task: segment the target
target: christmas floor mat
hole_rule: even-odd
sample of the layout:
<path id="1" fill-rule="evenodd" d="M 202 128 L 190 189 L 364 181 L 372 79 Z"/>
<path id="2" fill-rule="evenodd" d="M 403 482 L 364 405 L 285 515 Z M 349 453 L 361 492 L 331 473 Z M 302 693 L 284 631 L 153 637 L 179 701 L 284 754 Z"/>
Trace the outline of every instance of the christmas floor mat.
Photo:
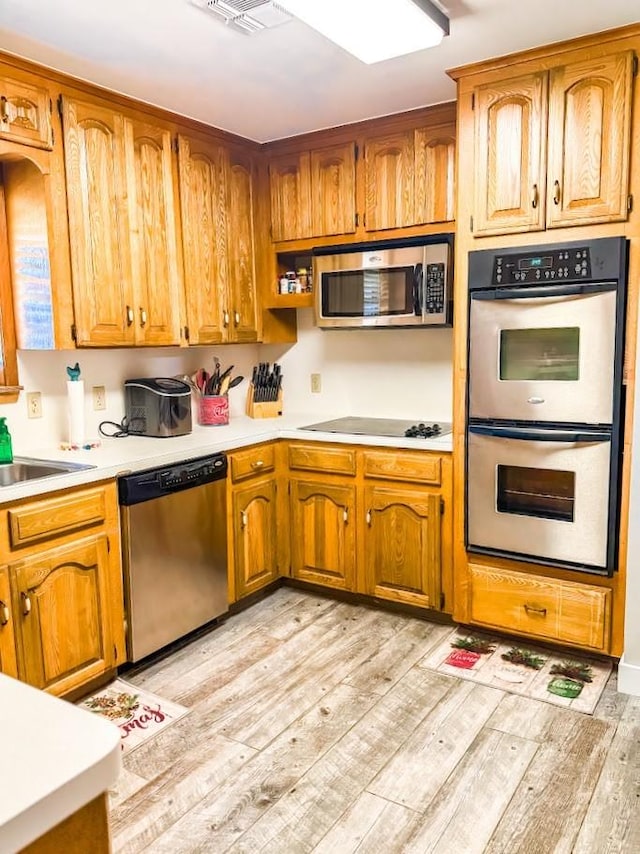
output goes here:
<path id="1" fill-rule="evenodd" d="M 593 713 L 611 671 L 611 663 L 582 656 L 552 652 L 525 642 L 518 643 L 484 633 L 455 628 L 420 664 L 436 671 L 589 714 Z"/>
<path id="2" fill-rule="evenodd" d="M 77 705 L 103 716 L 120 727 L 122 751 L 128 752 L 176 721 L 187 713 L 189 709 L 176 703 L 168 701 L 156 695 L 141 689 L 120 679 L 116 679 L 105 688 L 82 700 Z"/>

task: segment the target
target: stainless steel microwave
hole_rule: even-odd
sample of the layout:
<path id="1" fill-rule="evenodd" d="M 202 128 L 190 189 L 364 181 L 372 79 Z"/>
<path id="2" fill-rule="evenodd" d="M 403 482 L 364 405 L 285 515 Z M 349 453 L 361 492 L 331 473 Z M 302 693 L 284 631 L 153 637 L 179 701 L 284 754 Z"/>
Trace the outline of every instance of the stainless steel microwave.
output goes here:
<path id="1" fill-rule="evenodd" d="M 447 234 L 394 241 L 339 247 L 315 249 L 313 261 L 316 298 L 316 323 L 321 328 L 356 328 L 450 326 L 452 322 L 452 279 L 453 235 Z"/>

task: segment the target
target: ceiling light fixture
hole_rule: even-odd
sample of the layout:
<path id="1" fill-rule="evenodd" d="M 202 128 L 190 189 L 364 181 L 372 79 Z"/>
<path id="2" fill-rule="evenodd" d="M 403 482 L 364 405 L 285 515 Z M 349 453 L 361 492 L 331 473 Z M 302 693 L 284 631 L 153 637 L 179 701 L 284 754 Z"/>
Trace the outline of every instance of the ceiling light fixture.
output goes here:
<path id="1" fill-rule="evenodd" d="M 438 45 L 444 36 L 449 34 L 449 18 L 430 0 L 323 0 L 317 3 L 306 0 L 277 0 L 280 6 L 367 64 L 373 63 Z"/>

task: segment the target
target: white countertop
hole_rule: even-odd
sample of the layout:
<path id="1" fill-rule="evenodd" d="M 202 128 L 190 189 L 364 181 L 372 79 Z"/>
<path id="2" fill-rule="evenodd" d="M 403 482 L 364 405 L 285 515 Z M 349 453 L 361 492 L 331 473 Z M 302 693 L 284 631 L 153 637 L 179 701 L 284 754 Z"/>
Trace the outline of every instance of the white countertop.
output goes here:
<path id="1" fill-rule="evenodd" d="M 0 787 L 0 854 L 8 854 L 20 850 L 112 786 L 118 778 L 121 764 L 120 732 L 116 726 L 101 717 L 4 675 L 0 674 L 0 732 L 2 736 Z"/>
<path id="2" fill-rule="evenodd" d="M 204 427 L 194 424 L 192 433 L 182 437 L 154 438 L 131 436 L 120 438 L 102 438 L 100 448 L 74 451 L 61 450 L 59 445 L 39 447 L 24 453 L 15 451 L 15 457 L 26 456 L 35 458 L 93 464 L 95 468 L 23 482 L 10 486 L 0 487 L 0 504 L 53 491 L 92 483 L 131 472 L 169 464 L 221 451 L 227 451 L 279 438 L 377 446 L 384 447 L 452 452 L 452 434 L 430 439 L 396 438 L 350 434 L 329 433 L 301 430 L 302 426 L 340 416 L 308 414 L 289 414 L 269 419 L 253 419 L 245 415 L 232 417 L 228 425 Z"/>

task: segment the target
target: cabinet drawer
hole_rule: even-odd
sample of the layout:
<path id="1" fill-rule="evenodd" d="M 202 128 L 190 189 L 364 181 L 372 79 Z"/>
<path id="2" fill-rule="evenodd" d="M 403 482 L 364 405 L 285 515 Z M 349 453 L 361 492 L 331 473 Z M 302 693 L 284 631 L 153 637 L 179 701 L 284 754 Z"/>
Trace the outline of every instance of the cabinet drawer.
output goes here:
<path id="1" fill-rule="evenodd" d="M 289 445 L 289 467 L 293 469 L 310 470 L 321 472 L 355 475 L 356 469 L 356 453 L 354 449 L 343 447 L 330 447 L 319 445 Z"/>
<path id="2" fill-rule="evenodd" d="M 607 652 L 609 647 L 611 591 L 600 587 L 470 564 L 471 588 L 471 621 L 521 633 Z"/>
<path id="3" fill-rule="evenodd" d="M 385 479 L 424 483 L 440 486 L 442 477 L 442 461 L 440 455 L 432 455 L 412 452 L 402 451 L 365 451 L 364 456 L 364 476 Z"/>
<path id="4" fill-rule="evenodd" d="M 274 471 L 275 465 L 275 449 L 274 445 L 270 444 L 249 449 L 245 451 L 241 451 L 233 453 L 230 460 L 232 482 L 237 482 L 262 473 Z"/>
<path id="5" fill-rule="evenodd" d="M 106 517 L 106 497 L 104 488 L 98 488 L 22 505 L 7 512 L 9 529 L 10 543 L 13 548 L 28 545 L 37 541 L 64 535 L 91 525 L 103 524 Z"/>

